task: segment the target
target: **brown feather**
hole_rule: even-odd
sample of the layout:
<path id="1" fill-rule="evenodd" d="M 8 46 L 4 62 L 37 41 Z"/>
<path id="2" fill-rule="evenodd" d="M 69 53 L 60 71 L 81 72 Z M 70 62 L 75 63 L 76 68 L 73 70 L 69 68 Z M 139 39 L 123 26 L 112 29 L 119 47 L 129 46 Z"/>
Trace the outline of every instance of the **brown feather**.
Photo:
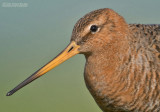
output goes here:
<path id="1" fill-rule="evenodd" d="M 127 24 L 123 18 L 117 13 L 110 9 L 101 9 L 92 12 L 86 15 L 78 21 L 74 28 L 71 41 L 75 41 L 81 46 L 79 50 L 86 58 L 86 62 L 84 76 L 86 84 L 90 92 L 101 109 L 105 112 L 113 112 L 140 111 L 156 111 L 154 112 L 160 111 L 160 25 L 153 25 L 131 24 Z M 100 26 L 100 31 L 94 34 L 90 33 L 88 26 L 94 24 Z"/>

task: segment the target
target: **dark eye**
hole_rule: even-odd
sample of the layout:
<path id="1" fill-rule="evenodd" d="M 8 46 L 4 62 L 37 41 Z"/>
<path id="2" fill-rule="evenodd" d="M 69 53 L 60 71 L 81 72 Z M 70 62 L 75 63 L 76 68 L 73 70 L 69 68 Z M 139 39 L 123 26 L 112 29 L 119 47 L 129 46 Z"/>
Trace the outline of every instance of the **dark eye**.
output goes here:
<path id="1" fill-rule="evenodd" d="M 94 25 L 93 24 L 90 28 L 91 33 L 92 32 L 96 32 L 98 30 L 98 26 Z"/>

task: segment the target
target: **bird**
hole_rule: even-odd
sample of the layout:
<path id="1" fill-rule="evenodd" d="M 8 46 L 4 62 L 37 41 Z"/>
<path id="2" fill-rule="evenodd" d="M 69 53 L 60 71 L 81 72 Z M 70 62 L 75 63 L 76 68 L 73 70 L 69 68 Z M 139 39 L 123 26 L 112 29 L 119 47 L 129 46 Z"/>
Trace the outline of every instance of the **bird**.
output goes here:
<path id="1" fill-rule="evenodd" d="M 45 65 L 9 92 L 7 94 L 8 97 L 23 87 L 44 74 L 63 62 L 68 59 L 77 54 L 84 54 L 86 61 L 84 71 L 84 78 L 86 86 L 97 104 L 103 112 L 160 112 L 160 24 L 128 24 L 123 17 L 113 10 L 109 8 L 103 8 L 92 11 L 88 13 L 78 20 L 73 29 L 70 42 L 68 46 L 58 55 L 52 60 Z"/>

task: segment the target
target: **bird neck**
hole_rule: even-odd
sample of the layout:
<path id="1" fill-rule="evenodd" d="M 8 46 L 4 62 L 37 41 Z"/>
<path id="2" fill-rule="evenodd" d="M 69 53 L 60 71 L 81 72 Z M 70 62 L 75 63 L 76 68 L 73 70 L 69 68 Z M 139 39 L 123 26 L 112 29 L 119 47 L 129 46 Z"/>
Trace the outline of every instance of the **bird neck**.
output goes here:
<path id="1" fill-rule="evenodd" d="M 152 83 L 157 80 L 160 81 L 156 77 L 160 76 L 158 75 L 158 71 L 156 71 L 157 67 L 156 62 L 154 62 L 153 53 L 148 50 L 144 49 L 142 45 L 136 41 L 134 41 L 128 40 L 130 39 L 134 40 L 133 39 L 137 37 L 130 37 L 127 41 L 121 41 L 117 44 L 118 43 L 114 43 L 108 47 L 102 49 L 102 50 L 98 52 L 94 52 L 90 55 L 86 55 L 86 62 L 85 73 L 84 75 L 86 84 L 89 90 L 93 96 L 94 98 L 98 99 L 97 102 L 101 108 L 105 108 L 107 105 L 111 105 L 114 104 L 114 106 L 118 106 L 125 105 L 125 107 L 132 108 L 132 104 L 137 94 L 141 94 L 144 92 L 151 92 L 148 90 L 154 90 L 157 86 L 153 84 L 151 88 L 151 84 L 150 80 L 153 79 Z M 143 98 L 139 97 L 138 96 L 139 102 L 141 102 L 145 100 L 145 95 Z M 137 51 L 137 45 L 140 45 L 140 47 Z M 133 94 L 128 94 L 130 93 L 135 93 Z M 129 105 L 126 105 L 126 101 L 127 103 Z"/>
<path id="2" fill-rule="evenodd" d="M 99 73 L 101 71 L 105 71 L 105 73 L 107 76 L 111 75 L 112 77 L 112 75 L 115 71 L 116 70 L 120 67 L 123 62 L 128 60 L 130 52 L 130 48 L 129 43 L 127 39 L 123 40 L 122 42 L 122 40 L 118 40 L 114 42 L 113 42 L 110 44 L 108 44 L 100 49 L 99 49 L 94 52 L 93 52 L 90 54 L 85 55 L 86 59 L 86 67 L 90 69 L 94 69 L 92 70 L 96 72 L 94 73 Z M 99 71 L 96 71 L 97 70 Z"/>
<path id="3" fill-rule="evenodd" d="M 102 78 L 103 79 L 105 79 L 104 82 L 104 83 L 108 84 L 112 82 L 118 76 L 117 72 L 121 67 L 121 65 L 125 62 L 129 60 L 129 52 L 130 48 L 127 40 L 123 41 L 118 41 L 109 45 L 109 44 L 105 47 L 104 47 L 98 51 L 94 52 L 89 55 L 85 55 L 86 59 L 85 72 L 85 78 L 87 85 L 92 85 L 90 86 L 97 87 L 94 84 L 96 84 L 96 80 L 100 80 L 98 81 L 103 82 Z M 93 83 L 95 79 L 95 83 L 93 84 Z"/>
<path id="4" fill-rule="evenodd" d="M 113 90 L 116 94 L 116 89 L 120 86 L 120 82 L 118 82 L 118 75 L 122 75 L 123 74 L 119 74 L 120 68 L 123 69 L 121 66 L 123 63 L 128 61 L 129 59 L 129 46 L 127 41 L 120 41 L 117 45 L 117 43 L 112 44 L 112 47 L 110 46 L 107 47 L 102 49 L 101 51 L 93 53 L 89 55 L 86 55 L 86 62 L 84 76 L 86 84 L 86 85 L 88 88 L 93 97 L 99 99 L 97 103 L 98 104 L 103 103 L 99 100 L 101 99 L 105 99 L 106 101 L 103 102 L 104 104 L 104 107 L 109 104 L 110 99 L 109 94 L 112 94 Z M 103 106 L 101 107 L 102 109 L 103 107 Z"/>

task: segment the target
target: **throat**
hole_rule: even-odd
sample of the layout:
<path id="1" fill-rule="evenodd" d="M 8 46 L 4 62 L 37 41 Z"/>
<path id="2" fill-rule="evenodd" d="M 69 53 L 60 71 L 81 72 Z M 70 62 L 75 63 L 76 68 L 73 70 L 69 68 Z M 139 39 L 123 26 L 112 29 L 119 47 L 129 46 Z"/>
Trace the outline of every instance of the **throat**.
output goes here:
<path id="1" fill-rule="evenodd" d="M 106 108 L 106 106 L 110 107 L 111 105 L 113 108 L 113 105 L 116 101 L 118 99 L 115 99 L 116 91 L 119 89 L 121 81 L 123 82 L 123 78 L 121 79 L 119 79 L 118 75 L 121 75 L 120 72 L 124 72 L 119 70 L 121 69 L 122 63 L 127 61 L 129 58 L 128 52 L 126 53 L 122 53 L 118 52 L 113 55 L 107 53 L 104 55 L 103 56 L 100 52 L 99 55 L 93 54 L 89 56 L 86 56 L 86 62 L 84 76 L 86 85 L 92 95 L 99 106 L 104 110 L 103 108 Z"/>
<path id="2" fill-rule="evenodd" d="M 128 53 L 129 51 L 127 47 L 123 48 L 125 49 L 119 49 L 105 50 L 101 50 L 101 52 L 94 53 L 90 55 L 86 56 L 86 62 L 84 75 L 86 83 L 87 86 L 89 90 L 96 94 L 97 93 L 93 91 L 101 91 L 107 89 L 112 89 L 112 84 L 117 76 L 119 69 L 122 65 L 122 64 L 128 60 L 129 60 L 129 56 Z"/>
<path id="3" fill-rule="evenodd" d="M 86 63 L 84 75 L 86 85 L 99 106 L 104 110 L 105 107 L 109 108 L 111 107 L 120 108 L 124 106 L 126 109 L 136 108 L 131 106 L 133 104 L 135 100 L 135 96 L 133 95 L 141 94 L 142 91 L 145 91 L 150 92 L 147 90 L 149 90 L 147 86 L 143 87 L 145 85 L 141 82 L 146 82 L 149 86 L 149 82 L 146 80 L 150 75 L 147 74 L 151 74 L 149 69 L 148 69 L 150 65 L 146 60 L 148 56 L 143 55 L 142 50 L 138 51 L 135 51 L 131 46 L 127 46 L 126 44 L 121 45 L 121 47 L 115 47 L 104 49 L 98 52 L 94 52 L 87 56 L 86 54 Z M 144 90 L 140 89 L 144 87 Z M 145 49 L 143 52 L 146 52 Z M 127 101 L 127 106 L 126 104 Z"/>
<path id="4" fill-rule="evenodd" d="M 102 110 L 109 109 L 110 107 L 114 108 L 119 108 L 120 111 L 122 107 L 126 109 L 126 110 L 135 108 L 132 104 L 136 102 L 135 98 L 140 99 L 140 102 L 144 100 L 146 96 L 145 96 L 138 98 L 136 96 L 137 94 L 141 94 L 143 90 L 143 92 L 150 92 L 149 89 L 150 87 L 152 91 L 152 89 L 148 80 L 149 79 L 156 77 L 157 72 L 150 69 L 148 68 L 155 68 L 157 67 L 150 63 L 153 62 L 152 58 L 149 59 L 151 59 L 148 63 L 147 59 L 148 55 L 144 56 L 142 52 L 133 53 L 134 51 L 130 49 L 125 49 L 127 53 L 118 52 L 117 54 L 111 55 L 106 54 L 105 56 L 101 55 L 97 56 L 98 55 L 91 55 L 87 57 L 86 58 L 86 63 L 84 76 L 86 84 L 90 92 Z M 153 91 L 155 87 L 153 85 Z M 145 85 L 144 87 L 144 83 L 146 83 Z"/>
<path id="5" fill-rule="evenodd" d="M 131 51 L 127 44 L 124 42 L 122 42 L 120 47 L 116 46 L 118 44 L 114 45 L 110 46 L 110 45 L 105 48 L 102 49 L 98 51 L 94 52 L 89 55 L 85 55 L 86 59 L 85 72 L 86 75 L 90 75 L 96 77 L 94 78 L 104 77 L 110 79 L 114 78 L 114 75 L 116 75 L 116 72 L 120 69 L 122 65 L 126 64 L 130 60 L 131 56 L 130 58 Z"/>
<path id="6" fill-rule="evenodd" d="M 93 54 L 89 56 L 86 56 L 86 62 L 84 75 L 87 87 L 89 87 L 89 89 L 98 90 L 100 88 L 111 88 L 112 90 L 112 83 L 118 83 L 114 82 L 114 81 L 118 80 L 115 78 L 119 78 L 119 77 L 123 72 L 123 70 L 127 68 L 126 67 L 125 65 L 130 61 L 129 51 L 124 51 L 127 53 L 116 51 L 114 52 L 116 53 L 112 53 L 112 54 L 108 52 L 105 55 L 103 52 L 103 54 L 99 52 L 98 54 Z"/>

